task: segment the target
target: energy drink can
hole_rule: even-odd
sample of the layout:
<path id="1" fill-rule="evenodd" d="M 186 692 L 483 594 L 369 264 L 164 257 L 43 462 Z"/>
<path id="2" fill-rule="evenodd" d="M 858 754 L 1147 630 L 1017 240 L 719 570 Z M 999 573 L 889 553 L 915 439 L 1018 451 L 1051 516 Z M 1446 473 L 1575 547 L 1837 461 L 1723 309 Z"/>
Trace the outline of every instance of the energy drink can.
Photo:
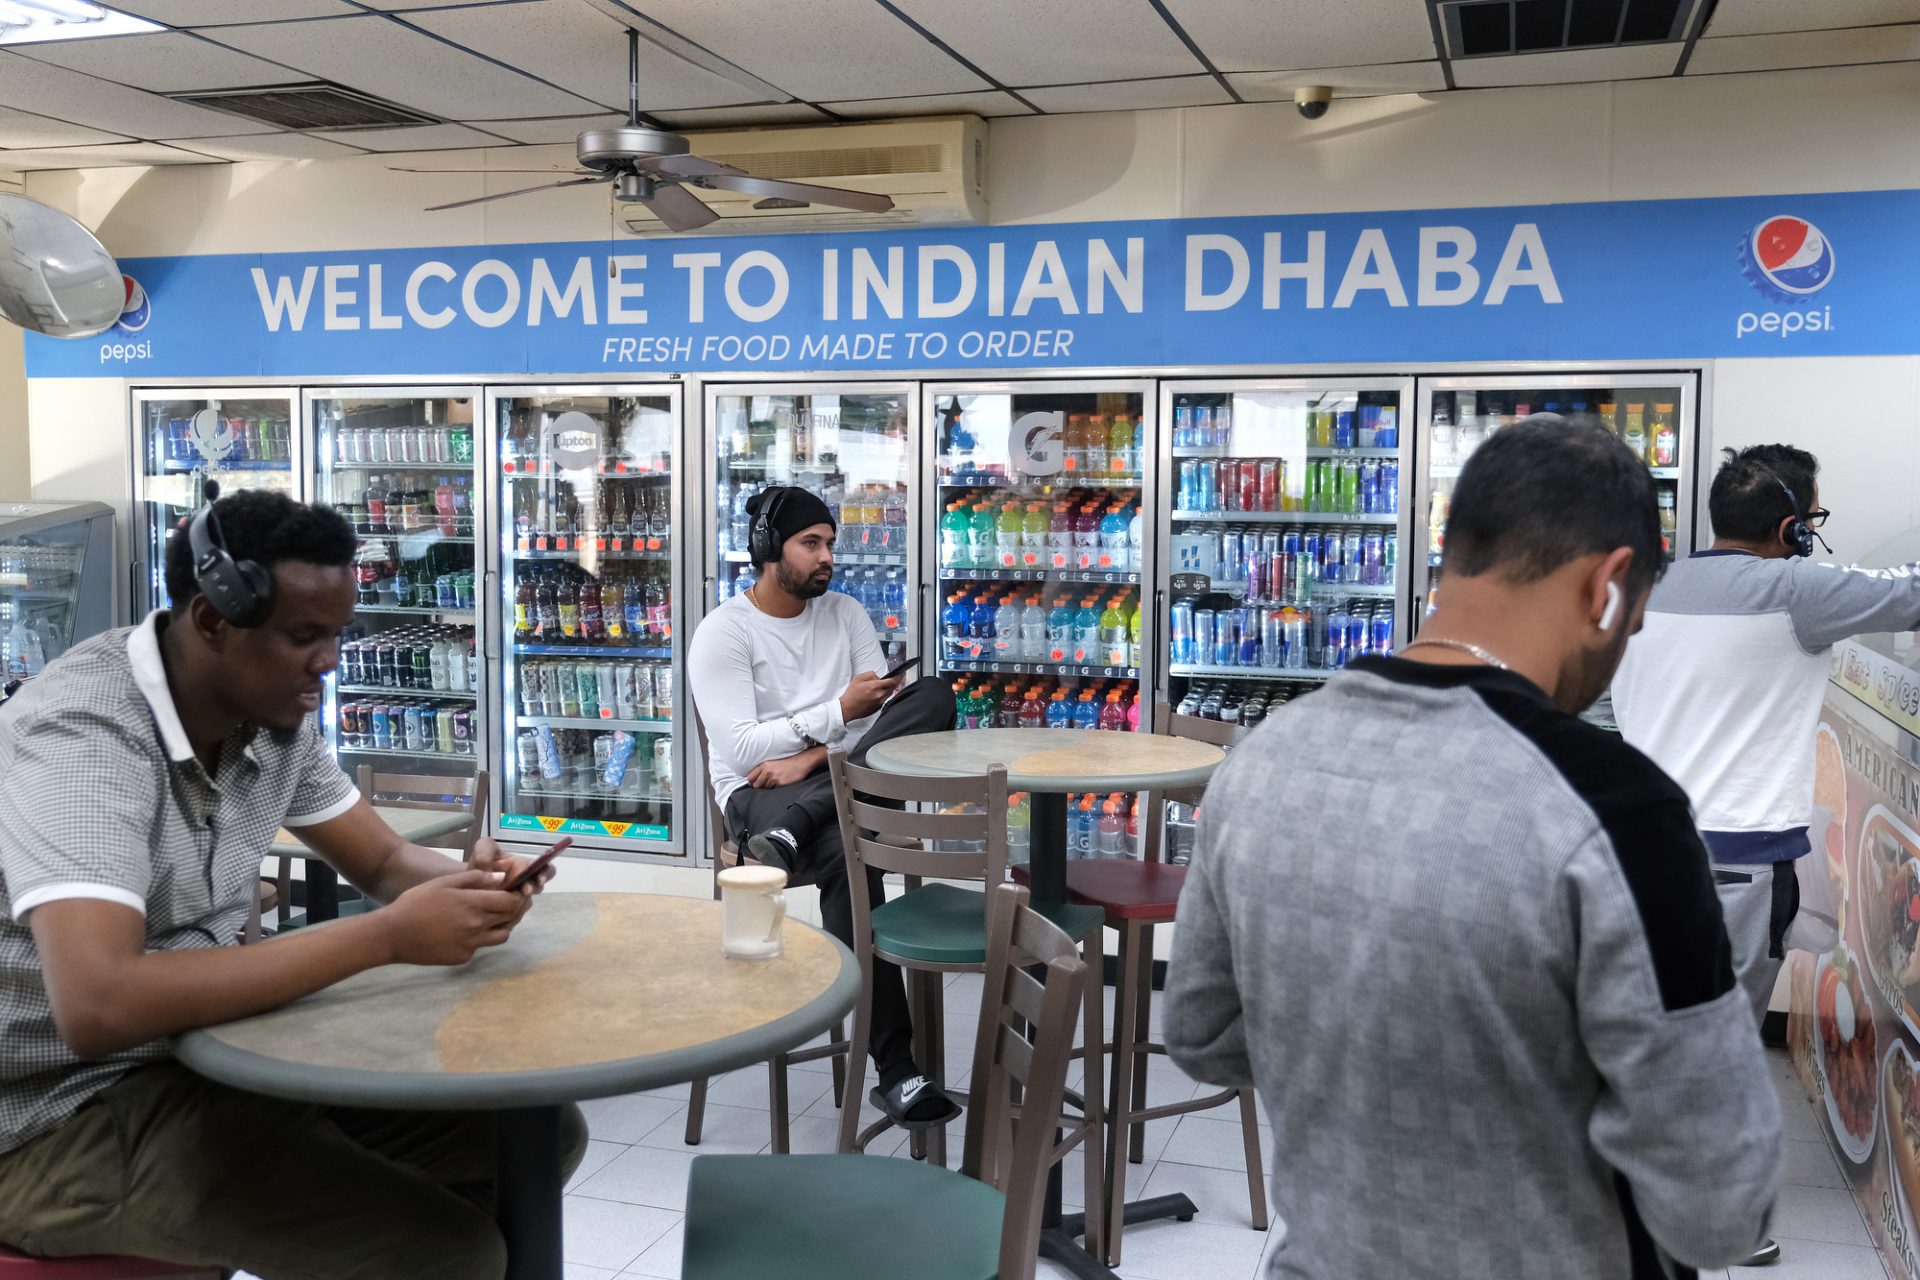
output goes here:
<path id="1" fill-rule="evenodd" d="M 442 706 L 434 714 L 435 736 L 437 748 L 441 753 L 450 755 L 455 753 L 455 742 L 453 728 L 454 711 L 451 707 Z"/>
<path id="2" fill-rule="evenodd" d="M 463 707 L 455 710 L 452 715 L 451 728 L 454 752 L 460 755 L 471 755 L 473 751 L 472 728 L 472 710 Z"/>
<path id="3" fill-rule="evenodd" d="M 1192 615 L 1193 655 L 1191 660 L 1197 664 L 1211 663 L 1214 659 L 1214 640 L 1218 615 L 1213 609 L 1195 608 Z"/>
<path id="4" fill-rule="evenodd" d="M 425 720 L 422 709 L 416 705 L 407 707 L 403 713 L 404 739 L 404 746 L 407 751 L 414 752 L 429 750 Z"/>
<path id="5" fill-rule="evenodd" d="M 392 722 L 389 708 L 383 704 L 372 707 L 369 714 L 371 745 L 374 750 L 382 751 L 391 750 L 393 746 Z"/>

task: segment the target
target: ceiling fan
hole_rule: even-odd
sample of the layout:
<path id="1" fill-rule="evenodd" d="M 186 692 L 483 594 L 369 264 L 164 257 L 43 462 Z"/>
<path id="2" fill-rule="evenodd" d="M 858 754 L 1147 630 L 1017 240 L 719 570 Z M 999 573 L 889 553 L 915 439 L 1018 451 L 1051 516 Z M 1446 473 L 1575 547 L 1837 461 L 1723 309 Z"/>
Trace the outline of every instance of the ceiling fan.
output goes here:
<path id="1" fill-rule="evenodd" d="M 576 140 L 578 175 L 553 183 L 432 206 L 425 211 L 447 210 L 551 189 L 611 183 L 614 200 L 643 205 L 669 229 L 678 232 L 694 230 L 717 220 L 719 215 L 691 193 L 687 187 L 731 190 L 765 198 L 758 208 L 787 208 L 818 204 L 876 213 L 892 210 L 894 202 L 886 196 L 824 186 L 752 177 L 740 169 L 693 155 L 686 136 L 642 126 L 639 111 L 639 33 L 629 27 L 629 118 L 625 126 L 582 132 Z M 560 172 L 556 170 L 470 170 L 422 169 L 393 166 L 394 171 L 424 173 Z"/>

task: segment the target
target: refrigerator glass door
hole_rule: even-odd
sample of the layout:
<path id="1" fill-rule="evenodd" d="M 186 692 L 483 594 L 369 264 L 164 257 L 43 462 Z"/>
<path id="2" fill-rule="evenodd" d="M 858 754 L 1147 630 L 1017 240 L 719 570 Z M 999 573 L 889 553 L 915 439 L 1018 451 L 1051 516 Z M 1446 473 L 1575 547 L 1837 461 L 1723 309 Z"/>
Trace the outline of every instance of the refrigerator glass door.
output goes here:
<path id="1" fill-rule="evenodd" d="M 677 844 L 681 758 L 673 725 L 681 662 L 673 608 L 679 585 L 675 555 L 676 455 L 681 423 L 677 388 L 637 386 L 506 390 L 489 395 L 498 514 L 501 735 L 499 827 L 509 836 L 570 835 L 580 849 L 641 854 L 671 853 Z"/>
<path id="2" fill-rule="evenodd" d="M 837 518 L 833 589 L 858 599 L 873 621 L 889 663 L 917 650 L 914 530 L 918 527 L 912 485 L 915 454 L 911 390 L 902 386 L 847 385 L 720 387 L 710 389 L 707 413 L 716 480 L 712 541 L 717 557 L 711 608 L 750 588 L 755 579 L 748 551 L 748 499 L 770 485 L 793 485 L 817 493 Z"/>
<path id="3" fill-rule="evenodd" d="M 1314 382 L 1304 381 L 1166 383 L 1162 389 L 1170 510 L 1166 531 L 1166 701 L 1175 712 L 1251 724 L 1360 655 L 1392 652 L 1404 640 L 1403 605 L 1408 591 L 1402 555 L 1410 480 L 1403 427 L 1411 411 L 1411 383 L 1405 380 Z"/>
<path id="4" fill-rule="evenodd" d="M 112 510 L 102 504 L 0 503 L 0 686 L 37 675 L 72 646 L 107 628 L 112 615 Z"/>
<path id="5" fill-rule="evenodd" d="M 356 622 L 343 639 L 325 710 L 328 741 L 374 802 L 423 802 L 465 808 L 487 739 L 477 632 L 479 495 L 475 483 L 477 389 L 406 388 L 309 392 L 305 398 L 315 500 L 330 505 L 355 527 Z"/>
<path id="6" fill-rule="evenodd" d="M 218 481 L 222 494 L 263 487 L 300 497 L 296 451 L 301 443 L 292 429 L 295 395 L 286 389 L 153 389 L 134 392 L 134 470 L 131 560 L 134 567 L 132 610 L 137 617 L 170 603 L 164 584 L 165 541 L 179 520 L 203 504 L 207 481 Z"/>

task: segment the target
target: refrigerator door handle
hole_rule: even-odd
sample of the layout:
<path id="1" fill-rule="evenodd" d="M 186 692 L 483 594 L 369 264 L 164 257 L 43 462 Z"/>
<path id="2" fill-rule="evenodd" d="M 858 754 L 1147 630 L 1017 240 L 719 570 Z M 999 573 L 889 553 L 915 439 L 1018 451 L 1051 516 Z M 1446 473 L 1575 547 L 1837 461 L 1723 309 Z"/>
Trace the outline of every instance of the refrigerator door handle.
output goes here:
<path id="1" fill-rule="evenodd" d="M 129 589 L 128 602 L 130 619 L 136 623 L 143 616 L 141 586 L 144 580 L 147 561 L 136 559 L 129 564 Z"/>
<path id="2" fill-rule="evenodd" d="M 497 646 L 497 638 L 492 628 L 480 626 L 476 628 L 482 637 L 482 655 L 485 660 L 491 662 L 500 656 Z M 492 600 L 497 589 L 498 575 L 494 570 L 487 570 L 484 575 L 484 592 L 483 599 Z M 476 622 L 481 614 L 476 613 Z"/>

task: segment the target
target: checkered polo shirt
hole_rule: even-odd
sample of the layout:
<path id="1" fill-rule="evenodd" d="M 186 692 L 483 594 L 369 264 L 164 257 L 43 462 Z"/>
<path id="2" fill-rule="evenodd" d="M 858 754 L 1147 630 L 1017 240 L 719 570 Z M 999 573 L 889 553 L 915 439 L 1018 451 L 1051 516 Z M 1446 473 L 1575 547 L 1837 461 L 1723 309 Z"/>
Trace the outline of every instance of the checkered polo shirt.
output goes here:
<path id="1" fill-rule="evenodd" d="M 232 946 L 247 921 L 260 866 L 278 828 L 316 824 L 341 815 L 358 800 L 357 788 L 329 757 L 312 721 L 290 737 L 244 727 L 225 740 L 212 778 L 194 754 L 169 692 L 158 643 L 167 615 L 156 611 L 137 628 L 112 631 L 76 646 L 0 709 L 0 1153 L 64 1124 L 87 1101 L 137 1065 L 167 1057 L 168 1046 L 160 1041 L 89 1063 L 78 1059 L 59 1037 L 27 916 L 47 902 L 83 897 L 122 904 L 144 914 L 149 952 Z"/>

